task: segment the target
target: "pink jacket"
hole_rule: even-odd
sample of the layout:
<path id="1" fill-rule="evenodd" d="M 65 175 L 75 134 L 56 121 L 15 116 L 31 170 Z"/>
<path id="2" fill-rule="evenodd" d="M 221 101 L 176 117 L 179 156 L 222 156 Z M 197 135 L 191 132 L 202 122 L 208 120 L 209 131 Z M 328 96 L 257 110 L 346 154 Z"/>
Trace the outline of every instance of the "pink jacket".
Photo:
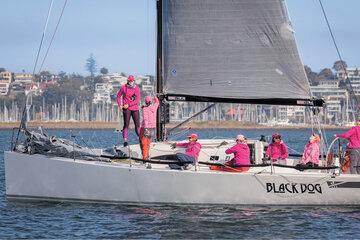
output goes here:
<path id="1" fill-rule="evenodd" d="M 144 128 L 156 128 L 156 118 L 157 110 L 159 106 L 159 101 L 157 97 L 154 97 L 153 100 L 154 101 L 153 104 L 148 106 L 144 106 L 142 109 L 142 120 L 141 127 Z"/>
<path id="2" fill-rule="evenodd" d="M 177 143 L 176 145 L 177 147 L 181 147 L 186 148 L 185 153 L 187 155 L 193 157 L 197 160 L 198 159 L 201 148 L 202 147 L 200 143 L 196 142 L 188 142 L 186 143 Z"/>
<path id="3" fill-rule="evenodd" d="M 246 165 L 250 164 L 250 150 L 247 144 L 243 143 L 239 143 L 228 149 L 224 152 L 227 154 L 234 154 L 234 158 L 231 161 L 236 164 L 242 165 Z"/>
<path id="4" fill-rule="evenodd" d="M 130 87 L 125 84 L 120 89 L 117 94 L 117 102 L 119 107 L 122 108 L 123 105 L 128 104 L 129 106 L 128 110 L 134 111 L 139 110 L 140 94 L 140 90 L 138 86 L 136 86 L 133 88 Z"/>
<path id="5" fill-rule="evenodd" d="M 360 148 L 360 126 L 355 126 L 351 128 L 349 128 L 351 129 L 347 132 L 343 134 L 336 134 L 336 137 L 345 138 L 349 140 L 349 148 Z"/>
<path id="6" fill-rule="evenodd" d="M 285 143 L 281 142 L 279 143 L 270 143 L 268 147 L 266 152 L 266 156 L 271 157 L 272 160 L 276 160 L 279 158 L 283 159 L 284 161 L 288 156 L 288 149 Z"/>
<path id="7" fill-rule="evenodd" d="M 309 162 L 316 164 L 319 164 L 320 145 L 318 142 L 312 142 L 314 143 L 308 142 L 310 143 L 306 144 L 304 150 L 303 155 L 301 160 L 302 161 L 300 162 L 305 164 Z"/>

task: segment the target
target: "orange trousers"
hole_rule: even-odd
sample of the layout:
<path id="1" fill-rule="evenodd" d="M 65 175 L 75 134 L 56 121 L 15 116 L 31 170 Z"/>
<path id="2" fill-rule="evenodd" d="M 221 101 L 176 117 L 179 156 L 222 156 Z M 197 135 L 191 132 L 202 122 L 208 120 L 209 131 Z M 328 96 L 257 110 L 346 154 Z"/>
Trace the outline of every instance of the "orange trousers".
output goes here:
<path id="1" fill-rule="evenodd" d="M 140 133 L 140 146 L 142 154 L 142 159 L 144 160 L 148 160 L 149 158 L 149 153 L 151 141 L 151 136 L 144 136 L 144 130 L 145 129 L 141 128 Z"/>

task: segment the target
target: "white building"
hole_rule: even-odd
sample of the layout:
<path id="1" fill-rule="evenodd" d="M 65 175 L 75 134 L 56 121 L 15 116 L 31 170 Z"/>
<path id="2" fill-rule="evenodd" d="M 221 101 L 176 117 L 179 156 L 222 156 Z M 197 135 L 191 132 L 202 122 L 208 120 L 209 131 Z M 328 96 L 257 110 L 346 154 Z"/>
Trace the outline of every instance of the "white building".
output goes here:
<path id="1" fill-rule="evenodd" d="M 14 73 L 14 82 L 17 83 L 29 84 L 29 85 L 33 82 L 34 78 L 34 76 L 32 74 L 28 73 Z"/>
<path id="2" fill-rule="evenodd" d="M 138 79 L 141 80 L 141 85 L 142 89 L 141 90 L 148 93 L 152 93 L 155 92 L 154 79 L 151 78 L 153 77 L 148 75 L 146 76 L 139 76 Z"/>
<path id="3" fill-rule="evenodd" d="M 93 103 L 96 104 L 102 103 L 106 103 L 110 104 L 111 102 L 111 98 L 110 96 L 113 89 L 111 85 L 112 84 L 104 83 L 97 83 L 95 86 L 95 92 L 93 98 Z"/>
<path id="4" fill-rule="evenodd" d="M 10 85 L 9 83 L 5 83 L 2 81 L 0 81 L 0 95 L 7 95 L 9 93 L 9 89 Z"/>
<path id="5" fill-rule="evenodd" d="M 0 72 L 0 95 L 7 95 L 9 93 L 10 85 L 13 79 L 13 74 L 10 72 L 6 71 L 4 72 Z"/>
<path id="6" fill-rule="evenodd" d="M 303 122 L 305 117 L 305 107 L 301 106 L 279 106 L 278 109 L 278 120 L 284 122 L 284 123 L 288 121 L 287 120 L 298 123 L 299 122 Z"/>
<path id="7" fill-rule="evenodd" d="M 346 72 L 343 70 L 338 71 L 337 74 L 337 78 L 340 80 L 345 80 L 346 78 L 346 73 L 350 82 L 355 95 L 360 95 L 360 69 L 356 68 L 348 68 L 347 67 Z"/>
<path id="8" fill-rule="evenodd" d="M 334 119 L 334 121 L 338 121 L 340 119 L 345 120 L 344 117 L 344 112 L 348 112 L 349 107 L 348 105 L 349 99 L 349 95 L 346 89 L 342 89 L 335 85 L 331 84 L 327 85 L 323 84 L 324 85 L 312 86 L 311 85 L 311 89 L 312 95 L 316 98 L 323 98 L 325 102 L 325 107 L 324 111 L 326 112 L 326 118 L 330 119 Z"/>

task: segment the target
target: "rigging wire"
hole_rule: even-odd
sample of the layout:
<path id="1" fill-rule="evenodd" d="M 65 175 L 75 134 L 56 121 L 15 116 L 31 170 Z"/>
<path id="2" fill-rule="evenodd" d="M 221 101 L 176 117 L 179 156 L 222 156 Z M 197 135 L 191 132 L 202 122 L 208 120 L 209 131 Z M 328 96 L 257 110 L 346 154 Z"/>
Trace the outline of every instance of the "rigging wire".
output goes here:
<path id="1" fill-rule="evenodd" d="M 32 103 L 32 95 L 31 90 L 26 97 L 25 104 L 23 109 L 22 116 L 20 124 L 15 142 L 14 147 L 14 149 L 16 149 L 19 138 L 20 133 L 22 129 L 26 129 L 28 120 L 29 120 L 29 113 Z M 41 50 L 42 48 L 43 42 L 48 24 L 53 4 L 54 0 L 51 0 L 50 5 L 47 12 L 47 15 L 42 35 L 38 50 L 36 55 L 36 59 L 34 65 L 32 74 L 34 75 Z"/>
<path id="2" fill-rule="evenodd" d="M 341 61 L 342 68 L 344 69 L 345 73 L 346 80 L 349 85 L 350 89 L 350 92 L 353 96 L 357 106 L 356 107 L 356 113 L 358 112 L 359 102 L 357 97 L 354 92 L 353 87 L 348 77 L 348 73 L 345 66 L 338 46 L 334 35 L 328 19 L 326 12 L 322 3 L 322 0 L 318 0 L 322 10 L 323 14 L 325 20 L 329 31 L 338 56 L 340 61 Z"/>
<path id="3" fill-rule="evenodd" d="M 43 59 L 41 65 L 39 69 L 39 73 L 40 73 L 43 67 L 45 61 L 48 55 L 50 49 L 52 45 L 53 41 L 58 29 L 60 23 L 68 0 L 65 0 L 64 4 L 63 6 L 59 17 L 54 31 L 49 44 Z"/>
<path id="4" fill-rule="evenodd" d="M 48 10 L 45 24 L 42 35 L 40 43 L 36 56 L 35 64 L 34 65 L 32 74 L 34 75 L 36 70 L 36 68 L 38 61 L 39 57 L 42 47 L 43 42 L 46 32 L 46 31 L 48 24 L 54 0 L 51 0 L 51 2 Z"/>

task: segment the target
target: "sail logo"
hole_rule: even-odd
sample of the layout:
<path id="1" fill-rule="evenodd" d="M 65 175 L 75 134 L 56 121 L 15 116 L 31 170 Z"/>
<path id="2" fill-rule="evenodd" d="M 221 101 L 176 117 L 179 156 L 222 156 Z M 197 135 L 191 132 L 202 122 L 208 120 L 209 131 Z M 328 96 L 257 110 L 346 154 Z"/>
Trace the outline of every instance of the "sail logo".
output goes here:
<path id="1" fill-rule="evenodd" d="M 266 183 L 266 187 L 267 193 L 286 194 L 286 193 L 295 194 L 314 194 L 319 193 L 317 194 L 322 194 L 322 189 L 320 184 L 316 184 L 290 183 L 283 183 L 279 184 L 273 183 Z"/>

